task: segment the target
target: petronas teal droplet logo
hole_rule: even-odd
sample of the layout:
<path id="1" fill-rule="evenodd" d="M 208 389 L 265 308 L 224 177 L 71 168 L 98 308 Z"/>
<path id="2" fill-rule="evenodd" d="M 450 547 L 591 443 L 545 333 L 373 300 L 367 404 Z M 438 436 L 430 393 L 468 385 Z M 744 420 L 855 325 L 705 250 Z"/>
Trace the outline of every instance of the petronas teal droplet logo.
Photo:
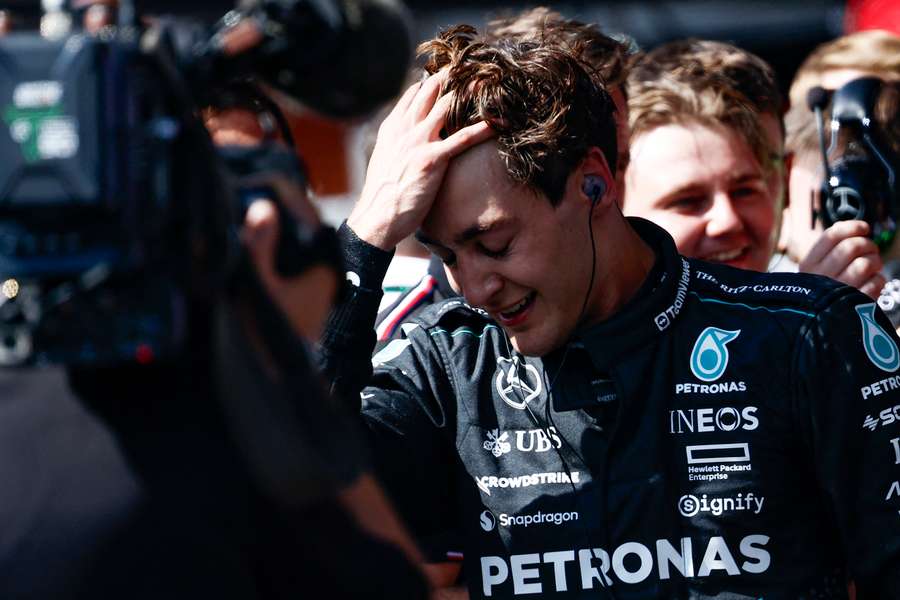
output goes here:
<path id="1" fill-rule="evenodd" d="M 869 303 L 856 306 L 855 309 L 861 320 L 864 348 L 868 357 L 873 364 L 884 371 L 893 372 L 900 368 L 900 352 L 895 342 L 885 330 L 876 322 L 875 317 L 876 303 Z"/>
<path id="2" fill-rule="evenodd" d="M 700 381 L 711 382 L 721 377 L 727 367 L 729 356 L 727 344 L 737 338 L 741 330 L 730 331 L 714 327 L 706 327 L 695 342 L 691 355 L 690 366 L 693 373 Z"/>

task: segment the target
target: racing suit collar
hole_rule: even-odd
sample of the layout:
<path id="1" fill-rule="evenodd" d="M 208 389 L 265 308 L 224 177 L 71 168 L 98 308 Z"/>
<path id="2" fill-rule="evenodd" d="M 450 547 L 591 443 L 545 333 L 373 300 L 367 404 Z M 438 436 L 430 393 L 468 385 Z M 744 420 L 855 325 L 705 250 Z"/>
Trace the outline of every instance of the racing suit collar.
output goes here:
<path id="1" fill-rule="evenodd" d="M 583 347 L 589 354 L 597 370 L 605 372 L 624 355 L 651 342 L 655 337 L 670 328 L 680 312 L 685 301 L 690 280 L 690 269 L 688 261 L 678 253 L 673 239 L 666 231 L 649 221 L 629 216 L 628 221 L 644 241 L 652 248 L 656 256 L 656 263 L 647 278 L 633 298 L 619 311 L 607 320 L 578 331 L 569 343 L 574 348 Z"/>

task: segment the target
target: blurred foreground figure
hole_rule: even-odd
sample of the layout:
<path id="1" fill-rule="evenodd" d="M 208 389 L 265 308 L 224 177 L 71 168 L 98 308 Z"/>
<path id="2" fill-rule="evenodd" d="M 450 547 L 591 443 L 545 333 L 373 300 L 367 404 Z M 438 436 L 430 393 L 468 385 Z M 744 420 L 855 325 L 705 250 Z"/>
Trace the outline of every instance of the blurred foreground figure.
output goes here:
<path id="1" fill-rule="evenodd" d="M 114 24 L 94 5 L 95 24 L 58 41 L 31 33 L 0 38 L 2 60 L 30 69 L 9 69 L 0 89 L 12 106 L 0 131 L 4 210 L 0 216 L 6 241 L 0 317 L 0 438 L 0 475 L 12 484 L 0 491 L 0 587 L 3 597 L 53 599 L 427 597 L 415 549 L 369 473 L 365 449 L 354 421 L 329 397 L 310 363 L 307 341 L 315 338 L 344 278 L 332 231 L 322 227 L 305 194 L 297 158 L 245 125 L 266 116 L 262 111 L 220 106 L 208 133 L 197 118 L 203 106 L 193 104 L 203 91 L 225 104 L 209 87 L 187 93 L 191 79 L 177 70 L 212 56 L 187 53 L 176 67 L 168 34 L 200 32 L 199 25 L 158 22 L 144 31 L 134 22 Z M 244 143 L 228 152 L 211 144 L 210 135 Z M 216 82 L 216 70 L 195 65 L 194 79 Z M 282 50 L 292 46 L 283 29 L 272 28 Z M 285 314 L 284 300 L 302 308 L 302 316 Z M 276 291 L 269 286 L 276 271 L 285 279 Z M 236 20 L 253 27 L 258 13 Z M 104 111 L 97 110 L 99 81 Z M 354 98 L 339 94 L 344 109 Z M 40 80 L 15 80 L 24 72 Z M 257 52 L 267 49 L 257 35 Z"/>

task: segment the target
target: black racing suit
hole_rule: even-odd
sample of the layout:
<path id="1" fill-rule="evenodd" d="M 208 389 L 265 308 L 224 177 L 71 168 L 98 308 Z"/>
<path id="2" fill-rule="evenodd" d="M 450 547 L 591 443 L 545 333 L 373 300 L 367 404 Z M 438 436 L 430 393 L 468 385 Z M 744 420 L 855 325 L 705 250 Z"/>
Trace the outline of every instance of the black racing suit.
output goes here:
<path id="1" fill-rule="evenodd" d="M 517 355 L 496 323 L 460 299 L 445 301 L 416 319 L 404 338 L 391 343 L 370 362 L 379 280 L 387 260 L 344 227 L 341 233 L 350 265 L 360 276 L 360 285 L 330 322 L 322 347 L 327 375 L 338 388 L 361 392 L 363 416 L 371 431 L 380 473 L 412 527 L 437 559 L 443 551 L 463 551 L 473 597 L 507 598 L 542 594 L 546 598 L 847 598 L 847 579 L 855 579 L 861 598 L 900 598 L 900 354 L 893 329 L 871 300 L 856 290 L 814 275 L 754 273 L 681 257 L 667 234 L 647 221 L 630 221 L 657 254 L 656 265 L 635 298 L 609 320 L 577 332 L 565 347 L 540 360 Z M 465 532 L 458 548 L 453 532 Z"/>

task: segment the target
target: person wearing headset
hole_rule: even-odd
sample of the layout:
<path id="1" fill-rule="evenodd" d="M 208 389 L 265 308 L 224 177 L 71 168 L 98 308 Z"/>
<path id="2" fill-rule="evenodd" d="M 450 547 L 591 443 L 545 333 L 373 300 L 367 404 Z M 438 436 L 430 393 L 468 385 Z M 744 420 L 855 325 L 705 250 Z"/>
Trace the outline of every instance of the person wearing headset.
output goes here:
<path id="1" fill-rule="evenodd" d="M 757 273 L 682 257 L 667 232 L 647 221 L 623 216 L 617 204 L 615 128 L 609 96 L 572 49 L 551 43 L 481 40 L 470 26 L 456 26 L 423 45 L 430 77 L 407 90 L 382 126 L 362 195 L 340 233 L 352 290 L 333 312 L 320 344 L 323 373 L 337 392 L 357 393 L 380 477 L 429 559 L 437 564 L 464 558 L 470 597 L 512 598 L 536 593 L 548 598 L 845 597 L 848 578 L 856 580 L 861 597 L 896 597 L 900 589 L 900 468 L 900 450 L 894 428 L 881 416 L 900 403 L 900 352 L 896 335 L 871 299 L 847 286 L 814 275 Z M 381 280 L 395 243 L 414 232 L 444 261 L 462 298 L 447 300 L 412 320 L 404 334 L 370 360 Z"/>
<path id="2" fill-rule="evenodd" d="M 823 122 L 826 143 L 830 142 L 830 110 L 826 105 L 825 116 L 817 116 L 810 107 L 807 96 L 812 88 L 819 87 L 824 91 L 824 100 L 849 83 L 864 77 L 876 77 L 885 83 L 869 115 L 873 129 L 880 130 L 885 150 L 882 155 L 900 155 L 900 112 L 897 100 L 900 92 L 900 37 L 886 31 L 864 31 L 838 38 L 817 48 L 801 65 L 791 86 L 791 106 L 785 116 L 787 157 L 791 164 L 789 179 L 789 201 L 784 208 L 778 249 L 786 258 L 780 268 L 808 271 L 810 260 L 820 256 L 853 256 L 854 250 L 864 249 L 868 256 L 877 257 L 883 268 L 881 273 L 888 282 L 876 295 L 882 308 L 887 312 L 896 326 L 900 326 L 900 245 L 896 237 L 877 248 L 871 225 L 863 220 L 838 221 L 826 228 L 823 219 L 810 216 L 815 208 L 817 216 L 822 216 L 823 159 L 816 120 Z M 900 190 L 896 173 L 900 164 L 894 164 L 894 195 Z M 883 200 L 869 198 L 869 206 L 884 204 Z M 885 184 L 889 178 L 882 173 L 876 178 Z M 834 276 L 832 272 L 822 270 L 824 274 Z"/>
<path id="3" fill-rule="evenodd" d="M 674 238 L 681 254 L 758 271 L 784 270 L 783 257 L 775 254 L 788 177 L 785 161 L 785 133 L 781 115 L 783 101 L 772 68 L 757 56 L 731 45 L 716 41 L 685 40 L 668 43 L 641 57 L 632 68 L 628 78 L 632 160 L 626 176 L 627 185 L 623 208 L 625 214 L 648 218 L 666 229 Z M 859 223 L 837 227 L 818 246 L 805 252 L 801 271 L 831 276 L 876 298 L 885 281 L 880 272 L 882 265 L 876 246 L 859 233 Z"/>
<path id="4" fill-rule="evenodd" d="M 809 90 L 818 86 L 831 92 L 860 77 L 873 76 L 891 84 L 900 81 L 900 37 L 887 31 L 872 30 L 845 35 L 820 46 L 808 56 L 796 73 L 789 92 L 791 106 L 785 116 L 787 156 L 791 164 L 789 183 L 789 201 L 783 209 L 783 223 L 778 248 L 784 255 L 802 271 L 808 269 L 808 257 L 817 255 L 846 239 L 843 245 L 853 244 L 857 247 L 867 246 L 872 255 L 871 228 L 864 222 L 857 220 L 846 221 L 824 230 L 820 219 L 814 222 L 810 215 L 818 201 L 822 180 L 822 158 L 816 126 L 816 118 L 807 101 Z M 890 129 L 889 111 L 881 110 L 874 116 L 883 128 Z M 898 251 L 895 247 L 882 249 L 881 258 L 888 262 L 896 258 Z M 899 143 L 896 131 L 893 135 L 894 144 Z"/>

